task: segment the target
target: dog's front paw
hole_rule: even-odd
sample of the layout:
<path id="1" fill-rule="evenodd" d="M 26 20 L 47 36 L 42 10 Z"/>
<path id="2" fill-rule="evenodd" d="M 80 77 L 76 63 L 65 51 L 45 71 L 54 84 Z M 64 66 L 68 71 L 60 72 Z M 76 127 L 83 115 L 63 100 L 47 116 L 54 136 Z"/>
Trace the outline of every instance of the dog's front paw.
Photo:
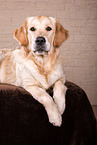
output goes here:
<path id="1" fill-rule="evenodd" d="M 62 123 L 62 118 L 60 113 L 56 105 L 55 104 L 51 110 L 50 109 L 48 114 L 49 120 L 49 122 L 53 124 L 55 126 L 59 126 L 60 127 Z"/>
<path id="2" fill-rule="evenodd" d="M 57 102 L 57 105 L 59 110 L 62 115 L 64 111 L 66 106 L 65 103 L 65 95 L 64 98 L 61 98 L 60 101 Z"/>
<path id="3" fill-rule="evenodd" d="M 61 114 L 62 115 L 65 109 L 65 96 L 67 88 L 64 86 L 63 82 L 59 81 L 57 82 L 56 82 L 53 90 L 54 92 L 54 96 L 53 97 L 56 104 Z"/>
<path id="4" fill-rule="evenodd" d="M 58 97 L 60 96 L 54 96 L 55 103 L 56 103 L 59 111 L 61 115 L 62 115 L 64 111 L 66 106 L 65 103 L 65 96 L 64 95 L 62 96 Z"/>

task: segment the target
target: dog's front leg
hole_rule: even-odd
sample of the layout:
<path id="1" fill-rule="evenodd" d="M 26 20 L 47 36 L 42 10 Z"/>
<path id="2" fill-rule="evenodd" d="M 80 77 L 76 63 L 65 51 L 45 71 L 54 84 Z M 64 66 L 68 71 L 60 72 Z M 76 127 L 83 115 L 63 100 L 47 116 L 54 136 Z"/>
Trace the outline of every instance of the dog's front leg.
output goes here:
<path id="1" fill-rule="evenodd" d="M 54 93 L 54 96 L 53 96 L 55 103 L 56 103 L 61 114 L 63 114 L 63 113 L 65 109 L 65 98 L 66 88 L 63 82 L 64 81 L 58 80 L 55 84 L 53 89 Z"/>
<path id="2" fill-rule="evenodd" d="M 49 120 L 49 122 L 56 126 L 60 126 L 62 122 L 61 114 L 60 113 L 57 107 L 57 105 L 56 105 L 51 97 L 50 95 L 49 97 L 49 94 L 45 92 L 46 91 L 41 88 L 36 86 L 27 86 L 25 89 L 32 94 L 32 96 L 44 106 L 46 111 L 47 111 L 48 116 Z"/>

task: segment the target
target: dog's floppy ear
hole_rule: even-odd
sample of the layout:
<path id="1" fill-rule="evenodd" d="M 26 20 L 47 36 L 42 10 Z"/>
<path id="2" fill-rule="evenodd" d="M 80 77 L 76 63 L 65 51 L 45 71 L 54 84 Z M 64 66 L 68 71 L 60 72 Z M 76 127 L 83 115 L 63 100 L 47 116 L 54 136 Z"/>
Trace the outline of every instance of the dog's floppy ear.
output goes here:
<path id="1" fill-rule="evenodd" d="M 20 27 L 14 31 L 14 36 L 21 46 L 26 46 L 28 44 L 27 33 L 27 20 L 25 20 L 24 24 Z"/>
<path id="2" fill-rule="evenodd" d="M 54 43 L 54 47 L 58 47 L 61 46 L 61 45 L 63 42 L 64 41 L 68 38 L 69 34 L 68 30 L 64 29 L 62 25 L 56 20 L 56 25 L 55 34 Z"/>

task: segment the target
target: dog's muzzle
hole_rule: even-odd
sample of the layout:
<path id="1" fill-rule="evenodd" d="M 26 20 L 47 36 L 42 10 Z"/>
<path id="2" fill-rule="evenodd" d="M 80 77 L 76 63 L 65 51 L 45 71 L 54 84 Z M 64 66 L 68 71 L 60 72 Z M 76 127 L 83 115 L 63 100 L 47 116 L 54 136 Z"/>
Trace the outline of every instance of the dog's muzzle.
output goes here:
<path id="1" fill-rule="evenodd" d="M 34 52 L 39 51 L 37 52 L 42 53 L 44 50 L 46 53 L 46 39 L 43 37 L 37 37 L 35 41 L 36 47 Z"/>

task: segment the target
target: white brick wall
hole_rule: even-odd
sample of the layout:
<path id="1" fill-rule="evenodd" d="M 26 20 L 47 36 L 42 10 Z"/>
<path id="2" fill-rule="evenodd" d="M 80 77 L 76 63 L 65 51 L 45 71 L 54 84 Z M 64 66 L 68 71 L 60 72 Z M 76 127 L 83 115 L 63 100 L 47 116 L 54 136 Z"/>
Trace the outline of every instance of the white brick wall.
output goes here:
<path id="1" fill-rule="evenodd" d="M 86 92 L 89 98 L 89 99 L 93 105 L 97 105 L 97 87 L 96 89 L 97 83 L 97 0 L 0 0 L 0 48 L 15 48 L 18 44 L 13 38 L 13 31 L 23 23 L 25 18 L 29 16 L 43 15 L 57 17 L 65 28 L 69 30 L 70 36 L 68 40 L 63 44 L 61 50 L 63 55 L 64 61 L 64 71 L 65 69 L 67 79 L 74 82 L 82 87 Z"/>

